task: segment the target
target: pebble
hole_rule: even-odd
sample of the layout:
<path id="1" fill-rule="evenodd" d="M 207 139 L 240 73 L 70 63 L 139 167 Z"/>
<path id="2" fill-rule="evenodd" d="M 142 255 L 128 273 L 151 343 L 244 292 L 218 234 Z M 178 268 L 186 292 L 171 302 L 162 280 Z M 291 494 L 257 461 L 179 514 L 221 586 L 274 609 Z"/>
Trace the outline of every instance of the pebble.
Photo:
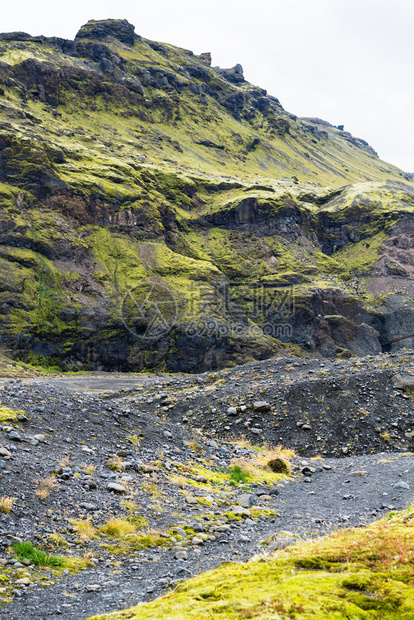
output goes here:
<path id="1" fill-rule="evenodd" d="M 264 401 L 256 401 L 253 403 L 253 407 L 254 411 L 259 412 L 265 412 L 270 410 L 271 409 L 271 405 L 268 402 Z"/>
<path id="2" fill-rule="evenodd" d="M 282 550 L 290 546 L 297 544 L 300 541 L 296 538 L 292 537 L 278 537 L 271 542 L 267 548 L 267 553 L 270 554 L 277 550 Z"/>
<path id="3" fill-rule="evenodd" d="M 96 505 L 91 503 L 83 502 L 81 503 L 80 504 L 80 508 L 82 508 L 89 511 L 94 511 L 98 509 Z"/>
<path id="4" fill-rule="evenodd" d="M 232 406 L 227 409 L 227 414 L 231 416 L 236 416 L 238 412 L 237 413 L 237 408 Z"/>
<path id="5" fill-rule="evenodd" d="M 236 498 L 236 500 L 240 506 L 247 508 L 251 506 L 256 503 L 254 495 L 245 493 L 247 494 L 242 494 Z"/>
<path id="6" fill-rule="evenodd" d="M 41 443 L 46 443 L 47 441 L 47 440 L 44 434 L 38 434 L 34 436 L 34 438 L 35 440 Z"/>
<path id="7" fill-rule="evenodd" d="M 406 482 L 400 481 L 394 485 L 394 487 L 400 489 L 409 490 L 410 487 L 409 486 Z"/>
<path id="8" fill-rule="evenodd" d="M 251 541 L 252 540 L 248 537 L 242 534 L 240 534 L 237 539 L 239 542 L 244 543 L 250 543 Z"/>
<path id="9" fill-rule="evenodd" d="M 89 584 L 85 586 L 85 590 L 88 592 L 97 592 L 101 590 L 102 588 L 103 587 L 99 584 Z"/>
<path id="10" fill-rule="evenodd" d="M 194 505 L 192 504 L 197 504 L 197 498 L 193 496 L 187 496 L 185 498 L 185 502 L 188 504 Z"/>
<path id="11" fill-rule="evenodd" d="M 228 512 L 239 516 L 243 516 L 250 517 L 251 513 L 249 509 L 241 505 L 232 505 L 228 508 Z"/>
<path id="12" fill-rule="evenodd" d="M 19 579 L 15 581 L 15 584 L 18 585 L 22 585 L 27 586 L 31 584 L 32 584 L 32 582 L 28 577 L 24 577 L 24 578 Z"/>
<path id="13" fill-rule="evenodd" d="M 189 559 L 188 558 L 188 551 L 182 548 L 175 551 L 174 550 L 174 555 L 175 559 L 180 560 L 180 559 L 185 560 Z"/>
<path id="14" fill-rule="evenodd" d="M 108 491 L 120 494 L 122 494 L 126 492 L 126 490 L 124 486 L 120 484 L 112 482 L 109 482 L 106 487 L 106 488 Z"/>

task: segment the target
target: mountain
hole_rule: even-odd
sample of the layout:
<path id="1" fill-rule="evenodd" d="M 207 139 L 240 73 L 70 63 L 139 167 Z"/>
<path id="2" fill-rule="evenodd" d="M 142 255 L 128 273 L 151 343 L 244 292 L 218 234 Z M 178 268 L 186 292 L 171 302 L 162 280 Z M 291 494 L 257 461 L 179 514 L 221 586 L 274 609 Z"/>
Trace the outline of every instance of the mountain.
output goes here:
<path id="1" fill-rule="evenodd" d="M 247 83 L 240 64 L 228 70 L 211 66 L 211 56 L 143 39 L 126 20 L 88 21 L 72 41 L 17 32 L 0 35 L 0 347 L 2 353 L 28 362 L 65 369 L 205 371 L 281 354 L 330 357 L 374 354 L 412 344 L 414 331 L 413 302 L 414 280 L 414 188 L 412 176 L 381 160 L 366 142 L 320 119 L 295 117 L 263 89 Z"/>

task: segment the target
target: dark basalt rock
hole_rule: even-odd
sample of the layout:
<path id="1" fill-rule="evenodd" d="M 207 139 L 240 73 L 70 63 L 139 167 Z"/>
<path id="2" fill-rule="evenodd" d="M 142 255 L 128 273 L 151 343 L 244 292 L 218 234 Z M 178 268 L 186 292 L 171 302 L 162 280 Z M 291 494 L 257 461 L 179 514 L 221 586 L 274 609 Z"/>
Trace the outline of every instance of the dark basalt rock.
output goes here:
<path id="1" fill-rule="evenodd" d="M 237 83 L 244 82 L 243 68 L 239 63 L 233 67 L 228 69 L 217 67 L 213 68 L 217 73 L 229 81 L 233 83 Z"/>
<path id="2" fill-rule="evenodd" d="M 110 37 L 114 38 L 129 46 L 133 46 L 135 39 L 135 27 L 126 20 L 120 20 L 110 19 L 108 20 L 98 20 L 100 21 L 91 20 L 81 27 L 76 36 L 75 39 L 97 39 L 101 40 Z"/>

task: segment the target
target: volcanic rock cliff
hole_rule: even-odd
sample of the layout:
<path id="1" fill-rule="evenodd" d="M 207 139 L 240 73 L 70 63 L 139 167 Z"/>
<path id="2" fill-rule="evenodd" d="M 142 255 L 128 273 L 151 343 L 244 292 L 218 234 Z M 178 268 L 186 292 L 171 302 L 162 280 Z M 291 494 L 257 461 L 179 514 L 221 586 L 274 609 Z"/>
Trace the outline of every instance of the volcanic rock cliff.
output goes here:
<path id="1" fill-rule="evenodd" d="M 299 118 L 285 111 L 278 100 L 245 80 L 240 64 L 229 70 L 210 66 L 210 54 L 196 55 L 187 50 L 143 39 L 126 20 L 88 21 L 72 41 L 20 33 L 0 34 L 0 347 L 4 353 L 27 361 L 70 369 L 138 370 L 152 368 L 174 371 L 204 371 L 280 354 L 338 357 L 367 354 L 413 345 L 414 195 L 412 176 L 380 160 L 368 143 L 317 118 Z"/>

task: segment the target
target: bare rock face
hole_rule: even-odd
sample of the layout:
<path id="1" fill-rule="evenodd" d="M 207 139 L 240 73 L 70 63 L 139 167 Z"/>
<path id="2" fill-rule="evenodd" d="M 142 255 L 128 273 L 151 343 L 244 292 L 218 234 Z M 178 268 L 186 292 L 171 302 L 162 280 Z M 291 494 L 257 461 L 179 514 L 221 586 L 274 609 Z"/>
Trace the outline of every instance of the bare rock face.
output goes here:
<path id="1" fill-rule="evenodd" d="M 214 67 L 214 70 L 220 75 L 229 81 L 235 83 L 242 82 L 244 81 L 243 68 L 240 63 L 232 67 L 227 69 L 218 67 Z"/>
<path id="2" fill-rule="evenodd" d="M 212 62 L 212 57 L 210 52 L 205 52 L 200 54 L 200 58 L 206 62 L 210 67 Z"/>
<path id="3" fill-rule="evenodd" d="M 75 39 L 97 39 L 102 40 L 108 37 L 112 37 L 131 47 L 134 45 L 135 37 L 135 27 L 126 20 L 120 20 L 110 19 L 108 20 L 91 20 L 81 27 L 76 36 Z"/>

